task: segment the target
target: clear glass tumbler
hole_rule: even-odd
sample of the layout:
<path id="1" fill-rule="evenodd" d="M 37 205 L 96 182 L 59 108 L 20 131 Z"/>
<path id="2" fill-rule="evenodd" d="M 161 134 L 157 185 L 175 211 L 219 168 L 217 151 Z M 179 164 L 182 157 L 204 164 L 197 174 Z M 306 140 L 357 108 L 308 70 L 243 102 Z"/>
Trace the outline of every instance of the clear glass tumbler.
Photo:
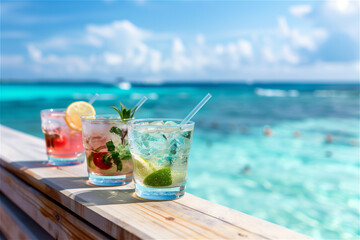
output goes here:
<path id="1" fill-rule="evenodd" d="M 124 185 L 129 183 L 132 181 L 133 167 L 128 144 L 128 135 L 127 120 L 120 119 L 119 116 L 113 115 L 98 115 L 94 116 L 86 116 L 82 117 L 82 131 L 83 143 L 86 154 L 89 177 L 89 182 L 95 185 L 105 186 Z"/>
<path id="2" fill-rule="evenodd" d="M 179 198 L 184 195 L 186 182 L 188 161 L 191 146 L 194 127 L 194 122 L 189 122 L 186 124 L 180 124 L 182 120 L 174 119 L 140 119 L 138 120 L 132 120 L 128 122 L 129 127 L 129 143 L 133 161 L 134 169 L 134 173 L 135 191 L 138 196 L 142 198 L 154 200 L 167 200 Z"/>
<path id="3" fill-rule="evenodd" d="M 65 109 L 46 109 L 41 111 L 41 122 L 42 130 L 44 134 L 46 145 L 46 149 L 48 157 L 48 164 L 56 166 L 63 166 L 79 164 L 83 162 L 85 157 L 84 150 L 82 143 L 82 136 L 81 132 L 70 128 L 67 124 L 65 120 Z"/>

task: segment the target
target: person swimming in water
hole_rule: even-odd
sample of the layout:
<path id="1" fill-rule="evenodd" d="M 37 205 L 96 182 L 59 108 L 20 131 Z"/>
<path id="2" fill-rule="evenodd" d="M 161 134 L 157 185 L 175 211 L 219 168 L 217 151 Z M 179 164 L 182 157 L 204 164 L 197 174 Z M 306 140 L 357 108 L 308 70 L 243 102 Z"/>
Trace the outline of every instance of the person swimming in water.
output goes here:
<path id="1" fill-rule="evenodd" d="M 241 173 L 244 174 L 249 174 L 251 171 L 251 169 L 249 165 L 245 165 L 241 170 Z"/>
<path id="2" fill-rule="evenodd" d="M 326 143 L 332 143 L 333 141 L 333 136 L 331 134 L 327 134 L 325 140 Z"/>
<path id="3" fill-rule="evenodd" d="M 354 146 L 358 146 L 359 144 L 357 140 L 355 139 L 350 139 L 349 141 L 349 145 Z"/>
<path id="4" fill-rule="evenodd" d="M 270 127 L 267 125 L 265 127 L 264 125 L 263 131 L 264 135 L 269 136 L 273 135 L 272 134 L 272 131 Z"/>
<path id="5" fill-rule="evenodd" d="M 297 138 L 301 137 L 301 135 L 300 131 L 297 130 L 293 132 L 295 133 L 293 134 L 295 138 Z"/>

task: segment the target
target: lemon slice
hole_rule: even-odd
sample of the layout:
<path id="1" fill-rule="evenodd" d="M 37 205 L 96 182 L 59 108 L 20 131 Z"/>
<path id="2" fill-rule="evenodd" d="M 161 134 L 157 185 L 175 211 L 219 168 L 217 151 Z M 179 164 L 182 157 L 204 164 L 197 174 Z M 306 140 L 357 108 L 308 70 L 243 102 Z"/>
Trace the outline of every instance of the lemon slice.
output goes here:
<path id="1" fill-rule="evenodd" d="M 95 115 L 97 113 L 96 112 L 93 106 L 87 102 L 82 101 L 78 101 L 70 104 L 67 108 L 65 112 L 65 120 L 68 126 L 73 129 L 79 131 L 81 131 L 81 116 Z"/>
<path id="2" fill-rule="evenodd" d="M 133 161 L 134 173 L 138 176 L 142 178 L 144 178 L 157 170 L 153 167 L 151 165 L 147 160 L 135 154 L 133 154 L 132 157 Z"/>

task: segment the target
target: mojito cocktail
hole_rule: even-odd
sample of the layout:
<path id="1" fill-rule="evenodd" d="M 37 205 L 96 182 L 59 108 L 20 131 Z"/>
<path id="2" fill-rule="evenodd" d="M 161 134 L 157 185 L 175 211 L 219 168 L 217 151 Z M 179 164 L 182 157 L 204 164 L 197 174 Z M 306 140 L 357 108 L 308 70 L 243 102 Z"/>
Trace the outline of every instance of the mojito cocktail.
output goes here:
<path id="1" fill-rule="evenodd" d="M 48 159 L 50 165 L 61 166 L 79 164 L 84 161 L 84 149 L 82 143 L 82 139 L 81 132 L 73 129 L 69 127 L 65 120 L 65 109 L 47 109 L 41 111 L 41 124 L 42 130 L 44 134 Z"/>
<path id="2" fill-rule="evenodd" d="M 123 120 L 119 116 L 113 115 L 98 115 L 94 116 L 82 117 L 82 130 L 83 144 L 86 152 L 86 156 L 89 176 L 89 182 L 95 185 L 108 186 L 129 184 L 132 179 L 133 168 L 128 143 L 128 135 L 127 120 Z"/>
<path id="3" fill-rule="evenodd" d="M 135 190 L 137 195 L 145 199 L 160 200 L 166 200 L 178 198 L 184 195 L 187 173 L 188 160 L 191 147 L 194 123 L 190 122 L 186 124 L 180 124 L 181 120 L 142 119 L 138 120 L 133 120 L 129 121 L 129 141 L 130 149 L 133 161 L 134 171 Z"/>

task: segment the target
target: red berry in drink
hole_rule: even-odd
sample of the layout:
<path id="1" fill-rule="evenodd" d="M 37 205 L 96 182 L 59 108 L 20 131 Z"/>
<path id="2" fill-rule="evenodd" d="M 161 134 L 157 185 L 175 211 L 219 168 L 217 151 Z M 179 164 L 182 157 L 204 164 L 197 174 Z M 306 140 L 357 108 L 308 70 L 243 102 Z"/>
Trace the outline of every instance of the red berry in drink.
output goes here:
<path id="1" fill-rule="evenodd" d="M 63 147 L 66 143 L 66 137 L 63 135 L 56 135 L 58 136 L 53 139 L 53 144 L 55 148 L 58 147 Z"/>
<path id="2" fill-rule="evenodd" d="M 104 158 L 105 155 L 109 155 L 109 153 L 107 152 L 94 152 L 93 155 L 93 161 L 96 167 L 97 167 L 103 170 L 106 170 L 112 167 L 112 163 L 111 161 L 105 162 L 103 158 Z"/>

